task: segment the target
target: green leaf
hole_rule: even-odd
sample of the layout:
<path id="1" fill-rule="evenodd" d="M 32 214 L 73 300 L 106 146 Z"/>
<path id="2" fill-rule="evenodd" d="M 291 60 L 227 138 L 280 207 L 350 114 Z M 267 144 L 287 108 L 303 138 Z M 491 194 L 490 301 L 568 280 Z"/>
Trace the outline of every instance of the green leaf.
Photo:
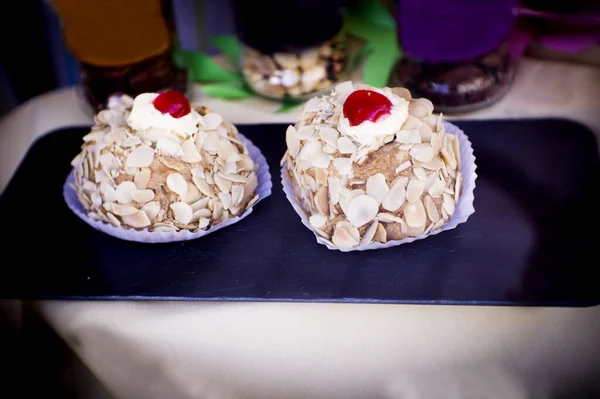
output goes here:
<path id="1" fill-rule="evenodd" d="M 255 94 L 247 88 L 244 84 L 240 83 L 231 82 L 229 83 L 218 83 L 202 85 L 201 87 L 201 91 L 212 97 L 224 99 L 228 100 L 232 100 L 248 98 L 253 97 Z"/>
<path id="2" fill-rule="evenodd" d="M 348 10 L 348 14 L 356 18 L 359 18 L 366 23 L 372 25 L 382 28 L 395 29 L 396 27 L 396 23 L 393 17 L 382 3 L 381 1 L 375 0 L 357 0 Z"/>
<path id="3" fill-rule="evenodd" d="M 240 60 L 242 51 L 242 45 L 239 39 L 234 35 L 221 35 L 217 36 L 214 36 L 211 38 L 211 42 L 216 48 L 222 52 L 234 68 L 238 68 L 240 64 Z"/>
<path id="4" fill-rule="evenodd" d="M 281 107 L 274 112 L 277 113 L 283 113 L 288 112 L 288 111 L 297 107 L 303 103 L 302 101 L 294 100 L 293 100 L 289 98 L 284 98 Z"/>
<path id="5" fill-rule="evenodd" d="M 192 80 L 202 82 L 240 82 L 242 78 L 239 74 L 232 71 L 218 64 L 208 55 L 202 52 L 186 52 L 186 64 Z"/>

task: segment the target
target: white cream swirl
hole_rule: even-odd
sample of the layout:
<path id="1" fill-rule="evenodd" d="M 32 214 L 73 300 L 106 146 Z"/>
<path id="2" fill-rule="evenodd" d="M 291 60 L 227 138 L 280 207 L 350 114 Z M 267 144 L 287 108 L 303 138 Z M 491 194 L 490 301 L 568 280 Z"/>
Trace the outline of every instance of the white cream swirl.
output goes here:
<path id="1" fill-rule="evenodd" d="M 382 89 L 372 88 L 368 90 L 375 91 L 387 97 L 392 104 L 391 113 L 381 117 L 375 122 L 366 120 L 355 126 L 351 126 L 349 120 L 342 114 L 338 123 L 338 129 L 342 135 L 348 136 L 355 141 L 363 145 L 370 145 L 379 138 L 390 135 L 396 134 L 401 128 L 408 117 L 408 112 L 409 102 L 393 93 L 390 88 L 386 88 Z"/>
<path id="2" fill-rule="evenodd" d="M 143 138 L 150 141 L 156 141 L 161 137 L 174 139 L 176 141 L 181 141 L 178 139 L 185 139 L 191 136 L 198 131 L 198 124 L 202 122 L 202 116 L 192 109 L 190 113 L 179 118 L 175 118 L 167 113 L 162 113 L 154 107 L 153 101 L 159 95 L 156 93 L 144 93 L 137 96 L 134 100 L 132 109 L 127 121 L 129 125 L 136 133 Z"/>

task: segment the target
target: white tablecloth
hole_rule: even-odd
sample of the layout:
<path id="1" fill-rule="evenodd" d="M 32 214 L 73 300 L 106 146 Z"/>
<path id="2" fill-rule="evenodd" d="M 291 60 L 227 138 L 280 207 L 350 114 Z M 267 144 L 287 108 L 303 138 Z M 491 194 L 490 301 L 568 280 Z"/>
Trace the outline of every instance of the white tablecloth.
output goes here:
<path id="1" fill-rule="evenodd" d="M 600 394 L 600 307 L 568 308 L 344 304 L 164 302 L 38 301 L 37 309 L 113 394 L 120 398 L 428 398 L 533 398 L 580 397 L 584 394 Z M 600 68 L 529 59 L 524 59 L 520 64 L 513 88 L 505 98 L 491 108 L 459 117 L 475 119 L 493 118 L 566 117 L 587 124 L 600 137 Z M 73 89 L 65 89 L 46 94 L 30 101 L 0 121 L 0 190 L 4 188 L 27 148 L 36 137 L 57 127 L 91 124 L 90 116 L 84 112 Z M 233 103 L 205 98 L 197 91 L 195 100 L 202 101 L 234 123 L 292 122 L 297 111 L 274 115 L 277 104 L 264 100 L 252 99 Z"/>

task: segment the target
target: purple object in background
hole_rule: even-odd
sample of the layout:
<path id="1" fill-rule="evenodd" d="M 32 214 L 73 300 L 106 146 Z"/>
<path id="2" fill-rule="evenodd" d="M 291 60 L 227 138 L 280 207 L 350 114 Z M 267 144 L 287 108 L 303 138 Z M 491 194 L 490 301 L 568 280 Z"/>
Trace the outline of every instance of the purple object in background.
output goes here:
<path id="1" fill-rule="evenodd" d="M 515 22 L 514 10 L 517 4 L 517 0 L 399 0 L 397 10 L 400 38 L 404 52 L 430 61 L 456 61 L 478 56 L 489 52 L 498 47 L 511 31 Z"/>

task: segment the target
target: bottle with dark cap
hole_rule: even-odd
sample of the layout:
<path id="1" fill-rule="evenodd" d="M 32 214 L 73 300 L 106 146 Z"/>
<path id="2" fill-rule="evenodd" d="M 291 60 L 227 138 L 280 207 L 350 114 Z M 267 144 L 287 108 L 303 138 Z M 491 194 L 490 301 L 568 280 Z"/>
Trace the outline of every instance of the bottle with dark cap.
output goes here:
<path id="1" fill-rule="evenodd" d="M 305 99 L 332 87 L 343 75 L 347 58 L 344 38 L 341 33 L 343 20 L 344 0 L 292 0 L 284 2 L 272 0 L 234 0 L 237 33 L 243 44 L 243 54 L 240 67 L 249 86 L 258 94 L 275 99 L 291 98 L 296 99 Z"/>
<path id="2" fill-rule="evenodd" d="M 399 39 L 403 51 L 403 55 L 390 79 L 392 84 L 406 87 L 412 92 L 413 96 L 429 98 L 433 103 L 437 112 L 450 113 L 468 112 L 489 106 L 504 96 L 510 88 L 514 74 L 515 60 L 509 52 L 508 38 L 515 24 L 514 10 L 518 0 L 398 0 L 396 5 Z"/>

